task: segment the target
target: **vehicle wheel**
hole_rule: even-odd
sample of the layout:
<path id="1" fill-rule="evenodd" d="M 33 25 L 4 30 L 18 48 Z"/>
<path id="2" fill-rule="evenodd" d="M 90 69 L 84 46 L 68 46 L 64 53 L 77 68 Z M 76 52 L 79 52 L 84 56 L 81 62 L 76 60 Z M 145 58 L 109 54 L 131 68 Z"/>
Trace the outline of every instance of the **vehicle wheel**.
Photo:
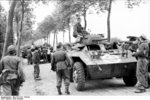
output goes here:
<path id="1" fill-rule="evenodd" d="M 128 76 L 124 76 L 123 79 L 124 83 L 125 81 L 126 86 L 133 86 L 137 83 L 137 79 L 135 75 L 131 75 L 133 76 L 130 75 Z"/>
<path id="2" fill-rule="evenodd" d="M 74 64 L 73 71 L 73 80 L 76 86 L 76 89 L 79 91 L 83 90 L 85 86 L 85 75 L 83 65 L 81 62 L 77 62 Z"/>
<path id="3" fill-rule="evenodd" d="M 148 72 L 148 83 L 150 87 L 150 72 Z"/>

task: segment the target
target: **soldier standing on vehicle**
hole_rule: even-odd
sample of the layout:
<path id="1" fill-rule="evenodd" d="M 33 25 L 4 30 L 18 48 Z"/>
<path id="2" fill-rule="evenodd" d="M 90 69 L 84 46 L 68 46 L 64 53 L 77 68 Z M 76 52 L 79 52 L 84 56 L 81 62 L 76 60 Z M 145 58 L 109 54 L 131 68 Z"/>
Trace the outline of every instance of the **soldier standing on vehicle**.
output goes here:
<path id="1" fill-rule="evenodd" d="M 57 86 L 58 94 L 60 95 L 62 94 L 61 89 L 62 79 L 64 79 L 65 88 L 65 92 L 66 94 L 70 94 L 69 89 L 70 82 L 70 78 L 69 69 L 70 69 L 72 65 L 72 61 L 71 60 L 67 55 L 65 51 L 64 52 L 62 44 L 59 43 L 57 46 L 57 49 L 52 56 L 51 65 L 51 67 L 52 65 L 51 70 L 56 71 L 57 82 Z"/>
<path id="2" fill-rule="evenodd" d="M 40 80 L 41 79 L 39 75 L 40 73 L 39 62 L 40 64 L 40 56 L 39 52 L 38 47 L 35 47 L 33 50 L 33 58 L 32 56 L 34 67 L 34 77 L 36 80 Z"/>
<path id="3" fill-rule="evenodd" d="M 81 24 L 81 17 L 80 19 L 79 15 L 77 15 L 77 22 L 74 27 L 73 37 L 77 38 L 76 39 L 76 42 L 81 42 L 81 39 L 85 36 L 89 34 L 86 30 L 85 31 Z"/>
<path id="4" fill-rule="evenodd" d="M 17 48 L 13 45 L 10 45 L 7 49 L 7 51 L 8 55 L 2 58 L 0 62 L 0 93 L 2 96 L 6 96 L 19 95 L 19 89 L 21 85 L 25 80 L 25 76 L 23 71 L 21 59 L 20 58 L 16 56 L 16 49 L 14 48 Z"/>
<path id="5" fill-rule="evenodd" d="M 133 56 L 137 57 L 138 61 L 137 59 L 137 67 L 136 71 L 137 81 L 138 81 L 136 85 L 136 88 L 135 93 L 141 93 L 146 91 L 146 88 L 148 88 L 148 59 L 147 61 L 148 56 L 149 48 L 147 40 L 145 36 L 143 34 L 141 37 L 140 35 L 139 42 L 139 46 L 137 50 L 138 51 L 134 53 Z"/>

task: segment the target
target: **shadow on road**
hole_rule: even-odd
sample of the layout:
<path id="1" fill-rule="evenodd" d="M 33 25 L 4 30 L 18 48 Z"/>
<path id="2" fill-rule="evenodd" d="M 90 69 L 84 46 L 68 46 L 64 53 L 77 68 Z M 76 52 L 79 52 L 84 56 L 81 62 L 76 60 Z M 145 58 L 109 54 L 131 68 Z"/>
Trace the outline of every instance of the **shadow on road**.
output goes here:
<path id="1" fill-rule="evenodd" d="M 98 90 L 101 89 L 103 90 L 108 89 L 119 89 L 126 88 L 127 87 L 120 78 L 119 80 L 117 79 L 109 79 L 107 80 L 95 80 L 87 81 L 85 87 L 84 91 Z"/>

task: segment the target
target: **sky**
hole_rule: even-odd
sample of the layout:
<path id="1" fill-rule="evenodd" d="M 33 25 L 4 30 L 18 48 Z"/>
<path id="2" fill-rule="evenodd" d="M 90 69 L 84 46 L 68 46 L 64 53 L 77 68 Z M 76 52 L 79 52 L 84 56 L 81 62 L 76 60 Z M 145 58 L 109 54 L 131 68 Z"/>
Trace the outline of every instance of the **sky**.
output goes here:
<path id="1" fill-rule="evenodd" d="M 146 35 L 149 40 L 150 38 L 150 0 L 144 0 L 147 2 L 140 4 L 140 6 L 135 7 L 132 9 L 128 9 L 126 5 L 125 4 L 125 0 L 115 0 L 117 1 L 112 4 L 112 10 L 110 23 L 111 25 L 111 37 L 115 37 L 125 40 L 127 36 L 131 35 L 132 36 L 139 36 L 142 34 Z M 96 34 L 101 33 L 105 35 L 106 38 L 107 36 L 107 13 L 99 13 L 98 15 L 94 13 L 92 14 L 88 14 L 87 17 L 87 29 L 91 31 L 91 34 Z M 35 10 L 34 8 L 34 13 L 36 17 L 36 22 L 34 26 L 34 29 L 36 29 L 38 23 L 39 23 L 47 16 L 51 14 L 56 10 L 55 6 L 52 2 L 51 4 L 45 5 L 40 4 L 36 6 Z M 0 0 L 0 1 L 6 10 L 10 9 L 9 8 L 9 5 L 4 0 Z M 69 40 L 68 36 L 68 32 L 66 32 L 65 37 L 66 42 L 70 41 Z M 59 37 L 58 42 L 62 42 L 62 34 L 59 34 L 58 39 Z M 72 36 L 72 41 L 76 41 L 75 40 Z M 71 33 L 73 33 L 73 30 L 71 30 Z M 52 42 L 53 38 L 52 40 L 51 38 L 51 44 Z M 84 26 L 83 22 L 82 23 Z"/>
<path id="2" fill-rule="evenodd" d="M 55 5 L 52 1 L 51 3 L 49 3 L 45 5 L 44 5 L 41 3 L 37 4 L 39 5 L 34 4 L 35 8 L 36 7 L 33 12 L 33 13 L 36 17 L 35 21 L 35 25 L 33 26 L 34 30 L 37 28 L 38 23 L 42 22 L 44 19 L 46 17 L 51 14 L 55 11 Z"/>

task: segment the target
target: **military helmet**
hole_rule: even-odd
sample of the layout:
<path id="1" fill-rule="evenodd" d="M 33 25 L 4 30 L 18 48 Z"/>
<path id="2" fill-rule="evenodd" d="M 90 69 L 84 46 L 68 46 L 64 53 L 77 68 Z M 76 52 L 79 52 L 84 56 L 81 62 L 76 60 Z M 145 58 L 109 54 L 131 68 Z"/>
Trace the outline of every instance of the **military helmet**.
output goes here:
<path id="1" fill-rule="evenodd" d="M 12 45 L 10 45 L 7 49 L 7 53 L 11 54 L 16 53 L 16 46 Z"/>
<path id="2" fill-rule="evenodd" d="M 33 49 L 38 50 L 39 49 L 38 46 L 34 46 L 36 47 Z"/>
<path id="3" fill-rule="evenodd" d="M 143 34 L 139 37 L 143 40 L 147 40 L 146 36 Z"/>
<path id="4" fill-rule="evenodd" d="M 61 48 L 63 45 L 60 41 L 57 45 L 57 48 Z"/>

